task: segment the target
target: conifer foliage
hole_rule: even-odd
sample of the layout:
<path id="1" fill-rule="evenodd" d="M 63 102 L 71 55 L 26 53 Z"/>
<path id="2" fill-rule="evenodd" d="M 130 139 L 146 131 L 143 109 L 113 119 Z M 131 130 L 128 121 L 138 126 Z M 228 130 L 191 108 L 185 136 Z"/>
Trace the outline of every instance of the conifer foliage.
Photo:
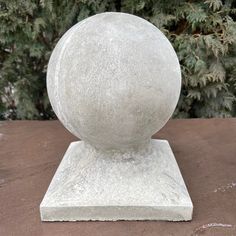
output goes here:
<path id="1" fill-rule="evenodd" d="M 220 0 L 190 1 L 172 0 L 168 1 L 162 0 L 81 0 L 18 0 L 4 1 L 0 0 L 0 119 L 50 119 L 55 117 L 50 105 L 46 91 L 46 76 L 47 64 L 51 53 L 56 44 L 65 31 L 69 29 L 72 25 L 89 16 L 106 11 L 119 11 L 133 14 L 143 17 L 154 24 L 169 38 L 177 53 L 182 68 L 182 93 L 174 117 L 230 117 L 236 114 L 235 104 L 236 98 L 236 3 L 232 0 Z"/>

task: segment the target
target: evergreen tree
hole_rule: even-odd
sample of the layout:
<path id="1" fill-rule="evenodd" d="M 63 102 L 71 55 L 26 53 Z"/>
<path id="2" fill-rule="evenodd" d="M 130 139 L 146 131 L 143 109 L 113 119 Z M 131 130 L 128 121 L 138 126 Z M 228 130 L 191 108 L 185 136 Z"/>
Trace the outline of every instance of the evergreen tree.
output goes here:
<path id="1" fill-rule="evenodd" d="M 175 112 L 175 116 L 180 117 L 229 117 L 235 115 L 234 105 L 236 92 L 235 88 L 236 82 L 236 25 L 235 21 L 236 17 L 236 13 L 235 2 L 231 1 L 212 0 L 200 1 L 155 1 L 125 0 L 124 5 L 125 11 L 137 14 L 149 20 L 165 33 L 173 45 L 177 53 L 181 66 L 183 80 L 182 83 L 182 92 L 178 106 Z"/>
<path id="2" fill-rule="evenodd" d="M 171 41 L 177 53 L 181 65 L 183 81 L 181 96 L 175 113 L 175 117 L 226 117 L 235 116 L 236 112 L 235 100 L 236 95 L 236 3 L 231 0 L 218 0 L 194 1 L 172 0 L 168 1 L 160 0 L 100 0 L 96 1 L 88 0 L 37 0 L 16 0 L 0 1 L 0 119 L 49 119 L 55 117 L 49 102 L 46 91 L 46 73 L 48 60 L 53 49 L 64 32 L 77 22 L 89 16 L 106 11 L 121 11 L 141 16 L 156 25 Z"/>

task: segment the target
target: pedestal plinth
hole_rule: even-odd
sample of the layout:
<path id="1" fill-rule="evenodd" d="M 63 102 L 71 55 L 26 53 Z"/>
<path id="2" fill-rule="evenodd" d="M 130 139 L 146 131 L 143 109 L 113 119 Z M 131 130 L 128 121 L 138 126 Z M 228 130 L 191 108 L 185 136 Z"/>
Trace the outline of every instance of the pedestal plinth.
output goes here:
<path id="1" fill-rule="evenodd" d="M 102 221 L 131 220 L 159 220 L 182 221 L 191 220 L 193 207 L 191 200 L 168 141 L 164 140 L 151 140 L 147 146 L 138 150 L 125 152 L 109 151 L 103 152 L 94 148 L 82 141 L 71 143 L 54 177 L 40 206 L 41 218 L 44 221 L 81 221 L 98 220 Z"/>

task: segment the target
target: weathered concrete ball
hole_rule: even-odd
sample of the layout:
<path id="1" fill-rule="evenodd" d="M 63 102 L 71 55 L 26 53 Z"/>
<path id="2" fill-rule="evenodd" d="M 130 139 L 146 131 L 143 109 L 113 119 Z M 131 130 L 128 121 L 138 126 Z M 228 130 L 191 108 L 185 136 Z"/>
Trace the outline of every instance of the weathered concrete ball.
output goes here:
<path id="1" fill-rule="evenodd" d="M 103 13 L 88 18 L 75 25 L 65 33 L 56 46 L 50 58 L 47 75 L 47 89 L 52 106 L 59 119 L 69 131 L 78 137 L 96 147 L 108 149 L 121 149 L 140 145 L 146 142 L 156 132 L 162 128 L 171 116 L 177 104 L 181 87 L 181 72 L 177 56 L 171 44 L 161 31 L 147 21 L 134 15 L 119 13 Z"/>

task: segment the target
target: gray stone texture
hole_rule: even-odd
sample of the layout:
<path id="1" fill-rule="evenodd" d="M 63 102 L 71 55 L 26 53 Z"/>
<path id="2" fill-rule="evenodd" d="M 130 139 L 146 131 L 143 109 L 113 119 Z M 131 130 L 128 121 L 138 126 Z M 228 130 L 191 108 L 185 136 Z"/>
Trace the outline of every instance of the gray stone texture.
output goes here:
<path id="1" fill-rule="evenodd" d="M 127 153 L 119 153 L 112 151 L 102 152 L 81 141 L 71 143 L 56 173 L 40 206 L 42 220 L 47 221 L 72 221 L 81 220 L 85 221 L 90 220 L 110 221 L 119 220 L 161 220 L 184 221 L 191 219 L 193 207 L 189 196 L 177 164 L 168 142 L 164 140 L 151 140 L 146 149 L 134 150 Z"/>
<path id="2" fill-rule="evenodd" d="M 111 148 L 122 149 L 141 145 L 145 142 L 164 125 L 171 116 L 176 106 L 179 97 L 181 85 L 181 72 L 177 56 L 172 46 L 166 37 L 154 25 L 143 19 L 132 15 L 121 13 L 102 13 L 86 19 L 72 27 L 61 39 L 54 49 L 48 66 L 47 81 L 47 87 L 50 100 L 54 110 L 61 121 L 74 135 L 97 147 L 106 149 Z"/>
<path id="3" fill-rule="evenodd" d="M 53 51 L 49 62 L 47 76 L 47 87 L 50 100 L 55 113 L 66 128 L 84 141 L 72 143 L 65 155 L 40 206 L 41 218 L 46 221 L 102 220 L 190 220 L 192 215 L 192 204 L 174 157 L 167 141 L 151 140 L 151 136 L 164 126 L 174 111 L 180 94 L 181 84 L 181 74 L 179 62 L 175 52 L 169 41 L 155 26 L 140 18 L 132 15 L 121 13 L 103 13 L 88 18 L 72 27 L 60 40 Z"/>

